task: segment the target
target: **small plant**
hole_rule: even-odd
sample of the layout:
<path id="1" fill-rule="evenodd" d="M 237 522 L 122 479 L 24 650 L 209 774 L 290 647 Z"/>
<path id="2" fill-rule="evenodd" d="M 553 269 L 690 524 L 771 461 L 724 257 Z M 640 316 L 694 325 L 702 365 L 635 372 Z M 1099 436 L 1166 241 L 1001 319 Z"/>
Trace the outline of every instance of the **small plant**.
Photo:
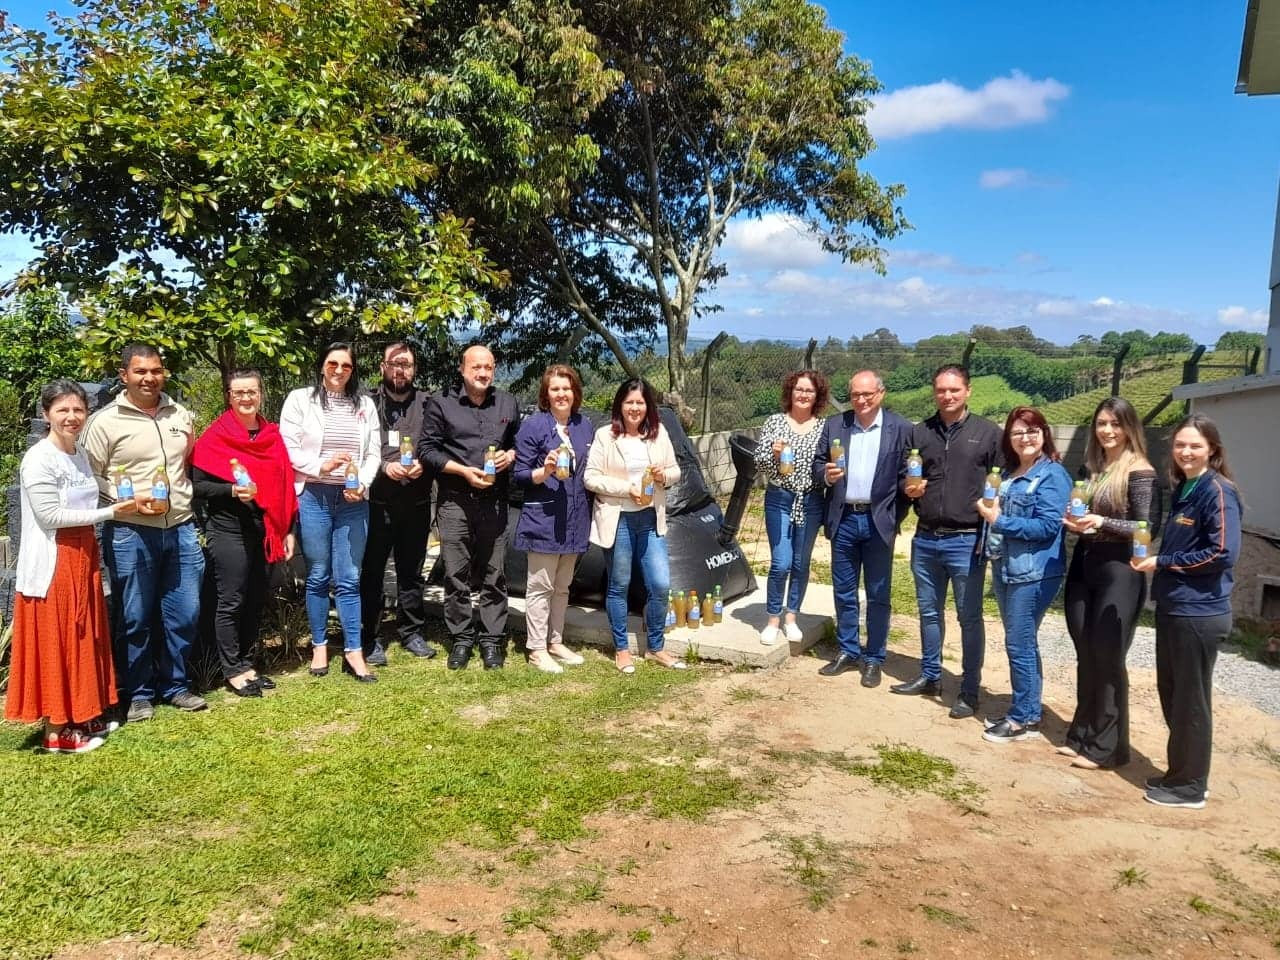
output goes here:
<path id="1" fill-rule="evenodd" d="M 807 891 L 807 901 L 811 909 L 817 910 L 829 903 L 835 896 L 839 879 L 861 868 L 846 852 L 843 845 L 834 844 L 817 834 L 807 836 L 791 836 L 771 838 L 792 860 L 782 869 Z"/>
<path id="2" fill-rule="evenodd" d="M 676 923 L 680 922 L 681 918 L 674 913 L 670 907 L 664 907 L 661 913 L 657 916 L 657 920 L 664 926 L 670 926 Z"/>
<path id="3" fill-rule="evenodd" d="M 1118 889 L 1122 887 L 1147 886 L 1147 872 L 1134 866 L 1130 866 L 1122 870 L 1117 871 L 1113 889 Z"/>
<path id="4" fill-rule="evenodd" d="M 906 938 L 901 938 L 897 940 L 895 947 L 898 953 L 903 954 L 911 954 L 917 952 L 918 949 L 914 942 Z"/>
<path id="5" fill-rule="evenodd" d="M 590 928 L 586 928 L 569 935 L 551 934 L 549 938 L 552 949 L 561 960 L 583 960 L 590 955 L 597 953 L 611 934 Z"/>
<path id="6" fill-rule="evenodd" d="M 743 686 L 738 686 L 730 690 L 729 695 L 729 701 L 738 703 L 756 701 L 766 698 L 764 694 L 755 688 Z"/>
<path id="7" fill-rule="evenodd" d="M 1273 847 L 1263 848 L 1259 847 L 1255 844 L 1246 852 L 1265 863 L 1275 866 L 1280 867 L 1280 848 Z"/>
<path id="8" fill-rule="evenodd" d="M 604 884 L 603 875 L 598 872 L 591 877 L 580 880 L 574 884 L 569 898 L 576 903 L 596 902 L 602 899 L 604 894 Z"/>
<path id="9" fill-rule="evenodd" d="M 631 944 L 645 944 L 652 940 L 653 934 L 648 928 L 640 928 L 631 932 L 628 939 Z"/>
<path id="10" fill-rule="evenodd" d="M 1265 739 L 1260 739 L 1254 742 L 1254 751 L 1257 756 L 1280 771 L 1280 751 L 1272 747 Z"/>
<path id="11" fill-rule="evenodd" d="M 629 876 L 633 875 L 638 866 L 637 861 L 632 857 L 628 857 L 617 866 L 616 871 L 620 876 Z"/>
<path id="12" fill-rule="evenodd" d="M 698 644 L 694 642 L 690 641 L 687 645 L 683 658 L 685 663 L 692 666 L 701 663 L 701 658 Z"/>
<path id="13" fill-rule="evenodd" d="M 939 906 L 928 904 L 919 904 L 920 910 L 928 919 L 952 928 L 971 932 L 975 929 L 967 917 Z"/>

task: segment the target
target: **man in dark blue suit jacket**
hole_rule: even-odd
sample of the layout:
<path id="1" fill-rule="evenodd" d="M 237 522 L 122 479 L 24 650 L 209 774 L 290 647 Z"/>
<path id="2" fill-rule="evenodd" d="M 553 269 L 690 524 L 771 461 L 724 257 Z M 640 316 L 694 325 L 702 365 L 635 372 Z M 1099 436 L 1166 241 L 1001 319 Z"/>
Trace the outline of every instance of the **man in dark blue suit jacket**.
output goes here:
<path id="1" fill-rule="evenodd" d="M 908 507 L 898 485 L 913 424 L 882 406 L 885 390 L 882 379 L 873 371 L 860 371 L 850 380 L 851 411 L 826 419 L 813 466 L 815 483 L 826 487 L 825 531 L 832 547 L 832 570 L 839 655 L 819 670 L 823 676 L 836 676 L 861 664 L 862 686 L 878 687 L 886 652 L 890 610 L 893 545 L 897 528 Z M 866 644 L 860 644 L 858 582 L 864 573 L 868 608 Z M 843 465 L 832 457 L 832 441 L 839 439 Z"/>

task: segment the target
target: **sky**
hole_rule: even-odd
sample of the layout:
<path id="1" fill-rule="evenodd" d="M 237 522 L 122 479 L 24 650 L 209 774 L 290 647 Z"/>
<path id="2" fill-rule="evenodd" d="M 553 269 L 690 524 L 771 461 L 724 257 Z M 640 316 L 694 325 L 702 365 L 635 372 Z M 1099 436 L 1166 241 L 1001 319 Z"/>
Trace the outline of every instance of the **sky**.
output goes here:
<path id="1" fill-rule="evenodd" d="M 723 330 L 743 338 L 851 338 L 887 326 L 905 342 L 984 324 L 1001 327 L 1024 324 L 1055 343 L 1131 328 L 1186 333 L 1210 346 L 1226 329 L 1264 330 L 1280 168 L 1280 98 L 1234 94 L 1247 1 L 1035 3 L 880 0 L 826 4 L 831 24 L 846 36 L 846 51 L 868 61 L 883 86 L 868 121 L 878 146 L 862 165 L 882 183 L 905 184 L 904 214 L 914 228 L 886 243 L 887 274 L 840 263 L 780 215 L 733 223 L 721 250 L 729 273 L 706 298 L 724 309 L 694 319 L 690 336 L 706 339 Z M 49 8 L 70 9 L 65 0 L 0 0 L 13 22 L 35 26 Z M 22 238 L 0 236 L 0 280 L 13 275 L 30 253 Z"/>

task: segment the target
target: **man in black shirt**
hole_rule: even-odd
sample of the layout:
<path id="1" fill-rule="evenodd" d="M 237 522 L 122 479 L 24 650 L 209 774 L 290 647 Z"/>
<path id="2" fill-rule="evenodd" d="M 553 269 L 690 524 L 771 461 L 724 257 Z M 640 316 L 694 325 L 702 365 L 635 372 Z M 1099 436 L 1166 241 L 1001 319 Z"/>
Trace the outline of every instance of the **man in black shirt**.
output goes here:
<path id="1" fill-rule="evenodd" d="M 465 350 L 460 367 L 462 386 L 431 397 L 427 403 L 420 459 L 437 477 L 439 500 L 437 519 L 445 577 L 444 617 L 451 641 L 448 668 L 465 669 L 477 638 L 473 620 L 472 593 L 478 593 L 479 643 L 485 670 L 504 666 L 507 596 L 504 568 L 509 470 L 515 459 L 514 443 L 521 416 L 513 396 L 494 387 L 495 360 L 485 346 L 475 345 Z M 486 464 L 488 448 L 493 447 L 492 468 Z"/>
<path id="2" fill-rule="evenodd" d="M 412 656 L 430 658 L 437 652 L 424 638 L 423 571 L 429 533 L 432 478 L 416 455 L 421 441 L 426 396 L 415 389 L 416 358 L 411 347 L 402 341 L 386 346 L 381 366 L 382 382 L 372 395 L 380 418 L 382 464 L 370 488 L 369 531 L 361 570 L 362 638 L 366 663 L 385 667 L 387 660 L 380 634 L 387 558 L 394 557 L 397 588 L 397 630 L 401 644 Z M 411 464 L 402 463 L 402 441 L 407 440 Z"/>
<path id="3" fill-rule="evenodd" d="M 923 462 L 922 477 L 912 478 L 910 469 L 903 481 L 903 491 L 913 502 L 919 520 L 911 551 L 911 565 L 916 588 L 922 645 L 921 672 L 916 679 L 891 687 L 893 694 L 937 696 L 941 693 L 941 656 L 945 627 L 944 604 L 949 583 L 954 592 L 962 642 L 962 683 L 949 715 L 956 720 L 974 716 L 977 707 L 985 647 L 983 604 L 986 565 L 978 544 L 980 518 L 975 505 L 982 495 L 985 475 L 999 462 L 1002 428 L 966 409 L 970 391 L 968 370 L 958 365 L 943 365 L 933 375 L 933 389 L 937 413 L 914 426 L 908 446 L 918 450 Z"/>

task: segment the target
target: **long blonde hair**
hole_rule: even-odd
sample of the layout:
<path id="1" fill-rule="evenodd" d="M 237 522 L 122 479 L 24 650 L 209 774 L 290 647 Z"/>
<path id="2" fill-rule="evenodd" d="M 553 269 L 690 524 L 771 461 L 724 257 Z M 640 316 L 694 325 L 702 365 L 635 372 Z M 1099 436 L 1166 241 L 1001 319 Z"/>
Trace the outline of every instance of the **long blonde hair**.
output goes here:
<path id="1" fill-rule="evenodd" d="M 1090 429 L 1084 462 L 1090 474 L 1090 498 L 1094 503 L 1100 498 L 1122 510 L 1128 510 L 1128 484 L 1130 472 L 1139 469 L 1153 469 L 1148 458 L 1143 427 L 1134 407 L 1124 397 L 1114 396 L 1105 399 L 1099 403 L 1090 421 Z M 1105 453 L 1097 439 L 1096 420 L 1102 412 L 1112 413 L 1124 435 L 1125 447 L 1113 464 L 1107 466 Z"/>

